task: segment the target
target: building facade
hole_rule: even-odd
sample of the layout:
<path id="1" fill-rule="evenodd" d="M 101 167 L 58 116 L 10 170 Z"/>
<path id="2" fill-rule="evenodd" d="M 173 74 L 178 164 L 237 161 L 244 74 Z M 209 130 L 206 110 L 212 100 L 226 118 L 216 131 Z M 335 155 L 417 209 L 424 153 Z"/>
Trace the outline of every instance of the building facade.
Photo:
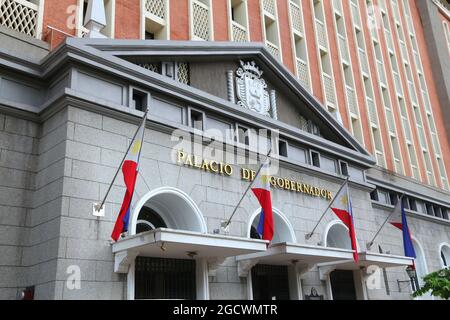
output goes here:
<path id="1" fill-rule="evenodd" d="M 414 282 L 404 270 L 412 261 L 403 255 L 402 233 L 388 224 L 384 226 L 371 247 L 367 246 L 400 200 L 406 209 L 416 255 L 417 284 L 428 273 L 450 265 L 450 199 L 448 174 L 450 170 L 449 83 L 450 54 L 449 11 L 440 2 L 403 0 L 365 1 L 275 0 L 166 0 L 44 1 L 2 0 L 0 6 L 0 287 L 1 299 L 17 299 L 24 290 L 38 299 L 140 299 L 163 298 L 202 299 L 315 299 L 313 292 L 325 299 L 409 299 Z M 146 109 L 147 119 L 128 234 L 113 245 L 109 240 L 126 189 L 119 173 L 100 213 L 93 209 L 104 197 Z M 220 227 L 230 217 L 271 144 L 277 169 L 270 178 L 276 235 L 268 249 L 255 231 L 261 210 L 251 193 L 244 197 L 227 229 Z M 353 263 L 347 228 L 330 211 L 318 220 L 344 181 L 349 180 L 360 262 Z M 305 237 L 315 228 L 312 238 Z"/>

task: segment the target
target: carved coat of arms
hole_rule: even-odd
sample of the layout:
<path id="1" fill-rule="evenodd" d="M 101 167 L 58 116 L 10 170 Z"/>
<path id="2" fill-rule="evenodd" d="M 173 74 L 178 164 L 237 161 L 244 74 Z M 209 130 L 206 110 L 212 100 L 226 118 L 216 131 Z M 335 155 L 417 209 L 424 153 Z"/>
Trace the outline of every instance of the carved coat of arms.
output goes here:
<path id="1" fill-rule="evenodd" d="M 263 71 L 259 69 L 253 61 L 245 63 L 240 60 L 240 66 L 236 73 L 237 95 L 239 99 L 238 105 L 259 113 L 263 115 L 270 116 L 270 100 L 266 82 L 261 78 Z"/>

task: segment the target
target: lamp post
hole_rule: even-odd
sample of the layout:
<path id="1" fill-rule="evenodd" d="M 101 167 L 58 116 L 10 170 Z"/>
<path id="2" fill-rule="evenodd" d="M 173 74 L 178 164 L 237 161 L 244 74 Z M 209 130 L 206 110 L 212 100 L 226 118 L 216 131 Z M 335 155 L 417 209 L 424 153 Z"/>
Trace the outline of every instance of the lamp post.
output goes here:
<path id="1" fill-rule="evenodd" d="M 409 282 L 410 282 L 413 293 L 419 289 L 419 285 L 417 277 L 417 273 L 414 267 L 412 266 L 408 266 L 406 269 L 407 276 L 411 279 L 402 281 L 401 280 L 397 280 L 399 290 L 401 293 L 401 290 L 400 283 Z"/>

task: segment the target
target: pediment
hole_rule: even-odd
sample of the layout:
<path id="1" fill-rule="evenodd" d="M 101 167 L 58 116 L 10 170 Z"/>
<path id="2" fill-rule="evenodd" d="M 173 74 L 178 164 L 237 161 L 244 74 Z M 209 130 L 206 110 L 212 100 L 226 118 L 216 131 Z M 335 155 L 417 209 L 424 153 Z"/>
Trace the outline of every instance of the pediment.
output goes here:
<path id="1" fill-rule="evenodd" d="M 86 51 L 112 64 L 119 63 L 123 69 L 132 69 L 133 74 L 137 72 L 162 80 L 181 89 L 196 93 L 209 100 L 219 101 L 233 104 L 233 111 L 245 111 L 260 117 L 280 122 L 286 126 L 301 130 L 308 135 L 315 136 L 334 144 L 337 150 L 339 146 L 357 153 L 369 165 L 374 163 L 373 158 L 339 121 L 333 117 L 315 97 L 307 90 L 299 82 L 262 44 L 253 43 L 177 41 L 158 41 L 95 39 L 67 39 L 66 44 L 70 47 Z"/>

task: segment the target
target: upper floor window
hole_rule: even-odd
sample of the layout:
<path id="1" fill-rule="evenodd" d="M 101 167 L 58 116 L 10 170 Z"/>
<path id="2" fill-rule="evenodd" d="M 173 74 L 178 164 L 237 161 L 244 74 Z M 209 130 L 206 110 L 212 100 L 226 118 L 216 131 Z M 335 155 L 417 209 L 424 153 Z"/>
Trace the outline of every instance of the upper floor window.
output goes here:
<path id="1" fill-rule="evenodd" d="M 169 7 L 169 0 L 141 0 L 141 12 L 143 24 L 142 22 L 141 27 L 141 38 L 149 40 L 157 39 L 160 40 L 168 40 L 170 37 L 170 30 Z"/>
<path id="2" fill-rule="evenodd" d="M 250 40 L 249 33 L 248 23 L 247 2 L 246 0 L 228 0 L 229 20 L 229 27 L 230 39 L 233 41 L 237 41 L 242 42 Z"/>
<path id="3" fill-rule="evenodd" d="M 210 41 L 214 40 L 213 34 L 212 19 L 212 9 L 211 0 L 189 0 L 190 6 L 190 36 L 191 40 L 201 40 Z"/>
<path id="4" fill-rule="evenodd" d="M 0 25 L 5 26 L 5 27 L 30 36 L 38 38 L 42 38 L 43 2 L 39 0 L 26 1 L 22 0 L 2 0 L 0 3 Z"/>

